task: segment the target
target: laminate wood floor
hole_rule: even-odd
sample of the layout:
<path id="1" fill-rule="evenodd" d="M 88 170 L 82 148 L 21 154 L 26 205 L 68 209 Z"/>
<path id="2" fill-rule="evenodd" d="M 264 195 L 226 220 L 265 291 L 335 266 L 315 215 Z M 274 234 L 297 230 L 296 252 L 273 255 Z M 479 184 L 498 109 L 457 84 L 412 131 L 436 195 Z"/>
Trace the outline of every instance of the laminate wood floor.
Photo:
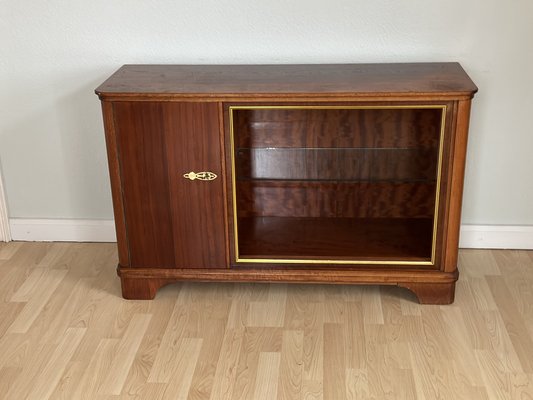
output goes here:
<path id="1" fill-rule="evenodd" d="M 419 306 L 408 291 L 396 287 L 257 284 L 180 283 L 162 288 L 154 301 L 126 301 L 121 298 L 119 281 L 115 273 L 117 258 L 114 244 L 0 243 L 0 399 L 77 399 L 198 399 L 302 399 L 533 399 L 533 251 L 460 251 L 460 280 L 457 287 L 455 304 L 448 306 Z"/>

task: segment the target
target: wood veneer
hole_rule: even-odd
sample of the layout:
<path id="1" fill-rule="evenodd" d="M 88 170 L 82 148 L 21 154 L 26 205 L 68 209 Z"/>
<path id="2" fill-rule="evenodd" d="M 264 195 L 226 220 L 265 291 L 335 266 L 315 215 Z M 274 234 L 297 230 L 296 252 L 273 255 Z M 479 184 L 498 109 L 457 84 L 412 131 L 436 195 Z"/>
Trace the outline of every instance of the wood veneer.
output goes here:
<path id="1" fill-rule="evenodd" d="M 416 149 L 382 148 L 378 149 L 356 148 L 296 148 L 239 148 L 236 153 L 237 179 L 272 180 L 319 180 L 326 181 L 337 180 L 360 181 L 435 181 L 437 171 L 438 147 L 431 149 Z"/>
<path id="2" fill-rule="evenodd" d="M 130 267 L 155 267 L 163 265 L 170 268 L 191 268 L 226 267 L 225 249 L 219 245 L 219 240 L 224 239 L 225 231 L 223 212 L 223 185 L 221 180 L 209 183 L 201 182 L 192 182 L 183 178 L 183 174 L 206 166 L 221 175 L 221 156 L 218 146 L 218 110 L 216 104 L 199 103 L 117 102 L 113 107 L 121 163 L 122 189 L 130 257 Z"/>
<path id="3" fill-rule="evenodd" d="M 452 98 L 470 99 L 477 88 L 457 62 L 443 63 L 346 64 L 280 65 L 124 65 L 95 90 L 100 97 L 105 100 L 131 98 L 144 99 L 148 96 L 158 98 L 178 97 L 210 99 L 281 97 L 316 97 L 321 96 L 333 99 L 346 96 L 352 98 L 357 97 L 388 98 L 400 96 L 404 99 L 423 98 L 430 95 L 433 99 Z"/>
<path id="4" fill-rule="evenodd" d="M 349 218 L 283 217 L 239 218 L 240 240 L 240 254 L 241 258 L 290 259 L 334 259 L 340 261 L 348 259 L 363 261 L 429 261 L 431 257 L 432 218 Z"/>
<path id="5" fill-rule="evenodd" d="M 239 148 L 337 148 L 346 149 L 355 148 L 359 149 L 414 148 L 436 148 L 438 144 L 441 115 L 440 109 L 400 108 L 387 109 L 385 103 L 381 109 L 336 108 L 322 109 L 287 109 L 283 108 L 235 109 L 233 115 L 235 130 L 239 132 L 235 144 Z M 329 104 L 321 104 L 326 107 L 337 107 L 343 105 L 333 105 Z M 305 107 L 320 107 L 320 104 L 316 104 Z"/>
<path id="6" fill-rule="evenodd" d="M 451 303 L 457 274 L 457 248 L 470 100 L 477 89 L 458 63 L 422 63 L 418 64 L 369 64 L 250 66 L 124 66 L 96 90 L 102 101 L 120 259 L 118 269 L 125 298 L 152 298 L 160 286 L 182 279 L 203 280 L 325 282 L 397 284 L 416 292 L 421 302 Z M 304 260 L 297 265 L 282 265 L 260 262 L 242 263 L 240 257 L 262 258 L 288 258 Z M 184 173 L 208 171 L 218 175 L 214 181 L 187 180 Z M 305 260 L 358 260 L 357 264 L 305 264 Z"/>
<path id="7" fill-rule="evenodd" d="M 239 216 L 310 217 L 328 218 L 335 217 L 372 218 L 392 218 L 396 217 L 413 218 L 431 218 L 435 210 L 435 183 L 384 182 L 373 183 L 363 182 L 327 181 L 248 181 L 239 182 L 237 201 Z"/>

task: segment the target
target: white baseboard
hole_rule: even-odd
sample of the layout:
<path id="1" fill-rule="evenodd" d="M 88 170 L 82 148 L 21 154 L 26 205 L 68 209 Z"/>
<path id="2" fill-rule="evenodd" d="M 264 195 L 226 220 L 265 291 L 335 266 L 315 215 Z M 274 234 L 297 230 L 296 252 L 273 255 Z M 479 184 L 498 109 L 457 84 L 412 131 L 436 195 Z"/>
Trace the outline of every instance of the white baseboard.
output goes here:
<path id="1" fill-rule="evenodd" d="M 461 230 L 459 247 L 464 248 L 493 249 L 518 249 L 533 250 L 533 226 L 519 225 L 462 225 Z"/>
<path id="2" fill-rule="evenodd" d="M 114 220 L 90 220 L 68 219 L 10 219 L 11 236 L 14 241 L 62 241 L 85 242 L 116 242 Z M 510 249 L 533 249 L 533 226 L 468 225 L 461 226 L 460 247 L 465 248 Z"/>
<path id="3" fill-rule="evenodd" d="M 44 241 L 89 242 L 115 242 L 116 238 L 114 220 L 93 220 L 71 219 L 27 219 L 11 218 L 10 224 L 12 240 L 19 241 Z"/>

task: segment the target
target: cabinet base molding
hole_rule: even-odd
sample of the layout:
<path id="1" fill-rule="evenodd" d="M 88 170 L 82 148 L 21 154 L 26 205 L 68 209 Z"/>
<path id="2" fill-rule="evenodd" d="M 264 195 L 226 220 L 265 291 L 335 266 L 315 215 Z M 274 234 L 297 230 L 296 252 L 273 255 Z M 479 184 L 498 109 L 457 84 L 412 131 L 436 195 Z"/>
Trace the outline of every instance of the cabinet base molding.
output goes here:
<path id="1" fill-rule="evenodd" d="M 455 290 L 455 282 L 451 283 L 416 283 L 411 282 L 407 283 L 398 283 L 398 286 L 408 289 L 416 296 L 420 304 L 446 305 L 454 302 Z"/>
<path id="2" fill-rule="evenodd" d="M 450 304 L 454 301 L 455 285 L 458 278 L 458 270 L 449 273 L 436 270 L 408 270 L 400 271 L 391 269 L 375 270 L 348 270 L 344 271 L 334 270 L 301 269 L 178 269 L 126 268 L 119 265 L 117 269 L 117 273 L 121 279 L 122 289 L 122 294 L 125 299 L 154 299 L 158 289 L 166 285 L 182 281 L 188 281 L 205 282 L 209 281 L 230 282 L 304 283 L 341 284 L 390 285 L 395 285 L 409 290 L 415 294 L 421 304 Z"/>
<path id="3" fill-rule="evenodd" d="M 148 278 L 132 278 L 121 276 L 121 281 L 122 295 L 124 299 L 133 300 L 150 300 L 154 299 L 158 290 L 162 287 L 175 282 L 178 280 L 170 279 Z"/>

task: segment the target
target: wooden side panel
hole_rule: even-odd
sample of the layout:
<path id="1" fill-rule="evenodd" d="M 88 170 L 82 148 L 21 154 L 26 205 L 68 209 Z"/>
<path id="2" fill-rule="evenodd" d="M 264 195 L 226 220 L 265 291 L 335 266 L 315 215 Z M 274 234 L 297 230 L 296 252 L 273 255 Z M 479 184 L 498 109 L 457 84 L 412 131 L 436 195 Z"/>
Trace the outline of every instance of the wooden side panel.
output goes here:
<path id="1" fill-rule="evenodd" d="M 102 108 L 104 123 L 108 162 L 111 186 L 114 215 L 115 225 L 117 240 L 119 264 L 123 267 L 130 267 L 129 252 L 127 242 L 125 219 L 122 191 L 122 185 L 121 181 L 117 143 L 112 103 L 103 101 Z"/>
<path id="2" fill-rule="evenodd" d="M 177 268 L 227 268 L 226 255 L 224 205 L 223 176 L 220 143 L 218 103 L 176 103 L 170 102 L 159 105 L 163 111 L 168 165 L 172 215 L 176 264 Z M 214 172 L 217 176 L 216 180 L 208 181 L 185 179 L 183 174 L 191 172 Z"/>
<path id="3" fill-rule="evenodd" d="M 130 256 L 130 266 L 135 267 L 171 267 L 175 265 L 174 248 L 174 239 L 173 235 L 167 160 L 165 146 L 163 111 L 160 104 L 145 102 L 116 102 L 114 106 L 115 122 L 120 160 L 124 206 Z"/>
<path id="4" fill-rule="evenodd" d="M 443 271 L 450 272 L 455 271 L 457 267 L 459 236 L 462 202 L 464 178 L 469 122 L 470 117 L 471 101 L 459 101 L 457 111 L 457 119 L 455 135 L 451 176 L 451 192 L 449 202 L 449 210 L 446 235 L 447 239 L 444 266 Z"/>

